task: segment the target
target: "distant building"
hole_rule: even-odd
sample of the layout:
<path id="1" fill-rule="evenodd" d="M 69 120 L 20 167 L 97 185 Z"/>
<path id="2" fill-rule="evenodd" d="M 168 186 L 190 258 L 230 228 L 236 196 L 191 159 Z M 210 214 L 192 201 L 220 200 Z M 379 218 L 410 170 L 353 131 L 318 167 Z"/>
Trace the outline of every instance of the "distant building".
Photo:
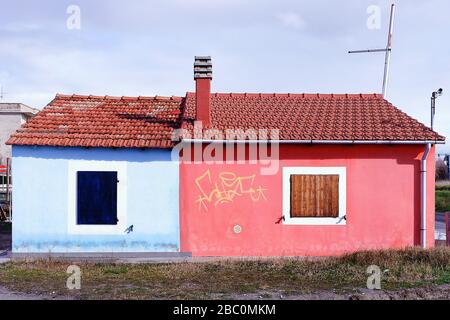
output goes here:
<path id="1" fill-rule="evenodd" d="M 13 133 L 38 112 L 39 110 L 35 109 L 23 104 L 19 103 L 0 103 L 0 164 L 6 164 L 6 158 L 11 158 L 11 146 L 6 145 L 5 143 L 9 138 L 12 133 Z"/>

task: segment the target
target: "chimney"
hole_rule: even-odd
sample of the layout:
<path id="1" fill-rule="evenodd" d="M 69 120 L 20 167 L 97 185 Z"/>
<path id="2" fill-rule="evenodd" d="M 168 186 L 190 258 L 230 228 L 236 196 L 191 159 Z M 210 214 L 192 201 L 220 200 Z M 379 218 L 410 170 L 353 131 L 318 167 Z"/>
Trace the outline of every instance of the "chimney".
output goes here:
<path id="1" fill-rule="evenodd" d="M 202 121 L 203 126 L 207 126 L 211 124 L 210 105 L 210 92 L 212 76 L 212 65 L 210 56 L 195 56 L 194 71 L 194 78 L 196 82 L 196 111 L 197 115 L 196 120 L 198 121 Z"/>

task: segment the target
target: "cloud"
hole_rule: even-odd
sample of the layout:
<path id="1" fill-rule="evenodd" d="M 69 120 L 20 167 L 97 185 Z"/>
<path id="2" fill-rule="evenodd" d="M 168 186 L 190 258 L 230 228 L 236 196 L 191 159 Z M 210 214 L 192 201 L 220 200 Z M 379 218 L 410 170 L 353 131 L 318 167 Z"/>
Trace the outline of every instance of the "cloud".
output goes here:
<path id="1" fill-rule="evenodd" d="M 303 29 L 306 24 L 304 19 L 298 14 L 293 12 L 287 12 L 283 13 L 279 13 L 277 16 L 284 26 L 298 30 Z"/>

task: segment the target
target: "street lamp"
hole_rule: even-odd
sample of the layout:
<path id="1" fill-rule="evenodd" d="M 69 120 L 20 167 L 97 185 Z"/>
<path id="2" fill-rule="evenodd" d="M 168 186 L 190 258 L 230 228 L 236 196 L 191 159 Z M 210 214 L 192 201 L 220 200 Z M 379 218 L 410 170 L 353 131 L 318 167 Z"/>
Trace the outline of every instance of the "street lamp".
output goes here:
<path id="1" fill-rule="evenodd" d="M 442 96 L 443 92 L 443 89 L 441 88 L 436 91 L 432 93 L 431 100 L 431 129 L 433 130 L 434 123 L 435 109 L 435 102 L 438 97 Z"/>

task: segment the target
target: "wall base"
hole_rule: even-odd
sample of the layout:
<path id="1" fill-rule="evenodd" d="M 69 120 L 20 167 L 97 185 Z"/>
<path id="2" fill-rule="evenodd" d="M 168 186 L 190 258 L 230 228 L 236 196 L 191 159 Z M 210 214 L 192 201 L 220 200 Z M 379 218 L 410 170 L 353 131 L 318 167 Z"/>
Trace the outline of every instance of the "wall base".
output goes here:
<path id="1" fill-rule="evenodd" d="M 112 252 L 98 253 L 53 253 L 11 253 L 7 256 L 13 260 L 19 261 L 22 260 L 36 260 L 45 259 L 68 260 L 91 261 L 105 261 L 126 259 L 130 262 L 150 262 L 172 261 L 170 260 L 176 261 L 182 259 L 190 258 L 192 253 L 166 252 L 142 252 L 116 253 Z"/>

